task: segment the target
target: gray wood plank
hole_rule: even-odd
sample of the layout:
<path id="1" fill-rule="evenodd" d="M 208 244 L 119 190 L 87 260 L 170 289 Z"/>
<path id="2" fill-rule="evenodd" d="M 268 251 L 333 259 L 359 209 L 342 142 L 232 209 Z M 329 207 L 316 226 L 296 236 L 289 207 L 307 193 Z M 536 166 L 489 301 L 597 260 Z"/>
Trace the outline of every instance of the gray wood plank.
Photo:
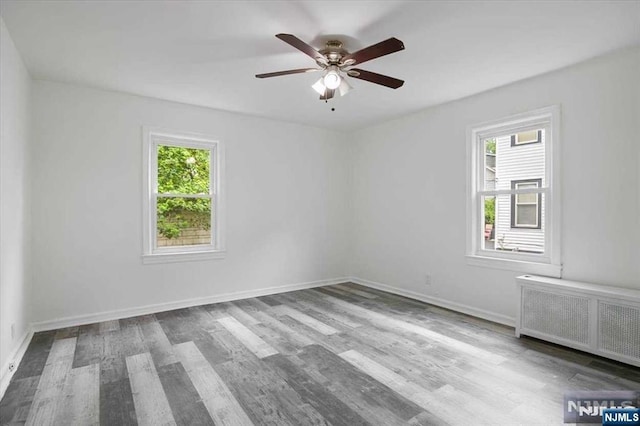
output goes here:
<path id="1" fill-rule="evenodd" d="M 174 346 L 174 349 L 180 361 L 185 368 L 193 384 L 200 396 L 210 415 L 216 424 L 225 425 L 249 425 L 253 424 L 224 382 L 192 342 L 186 342 Z"/>
<path id="2" fill-rule="evenodd" d="M 251 299 L 247 299 L 236 301 L 235 302 L 237 305 L 246 310 L 246 306 L 249 305 L 251 306 L 257 311 L 263 311 L 269 309 L 271 306 L 258 298 L 249 298 Z M 255 311 L 251 311 L 251 312 L 255 312 Z"/>
<path id="3" fill-rule="evenodd" d="M 254 325 L 260 323 L 248 313 L 243 310 L 233 303 L 232 302 L 229 302 L 221 304 L 226 310 L 228 314 L 244 324 Z"/>
<path id="4" fill-rule="evenodd" d="M 14 380 L 18 380 L 29 377 L 37 376 L 41 375 L 47 361 L 48 355 L 55 338 L 56 330 L 50 331 L 35 333 L 15 374 L 12 379 Z"/>
<path id="5" fill-rule="evenodd" d="M 77 326 L 73 326 L 75 327 L 69 327 L 56 330 L 55 337 L 54 337 L 56 340 L 61 339 L 76 337 L 78 337 L 79 331 L 79 327 Z"/>
<path id="6" fill-rule="evenodd" d="M 101 383 L 100 390 L 100 425 L 134 426 L 138 424 L 137 421 L 133 398 L 129 379 L 128 377 L 120 380 L 106 383 Z"/>
<path id="7" fill-rule="evenodd" d="M 262 302 L 270 306 L 276 306 L 282 304 L 282 302 L 281 302 L 272 296 L 262 296 L 257 298 L 255 298 Z"/>
<path id="8" fill-rule="evenodd" d="M 152 360 L 151 356 L 147 353 L 127 356 L 126 361 L 138 424 L 142 426 L 147 425 L 151 426 L 156 425 L 176 425 L 175 421 L 165 393 Z"/>
<path id="9" fill-rule="evenodd" d="M 138 318 L 139 327 L 142 333 L 145 344 L 149 351 L 156 366 L 158 367 L 175 363 L 177 361 L 173 353 L 173 348 L 163 329 L 153 315 L 146 315 Z"/>
<path id="10" fill-rule="evenodd" d="M 187 311 L 189 315 L 195 322 L 200 330 L 210 331 L 219 329 L 219 325 L 213 315 L 207 310 L 200 306 L 190 307 Z"/>
<path id="11" fill-rule="evenodd" d="M 125 319 L 119 321 L 117 329 L 112 331 L 106 331 L 100 334 L 104 340 L 100 367 L 100 379 L 102 384 L 118 381 L 128 377 L 125 361 L 125 357 L 141 353 L 145 353 L 148 349 L 145 344 L 143 335 L 135 319 Z M 112 326 L 109 328 L 116 328 Z"/>
<path id="12" fill-rule="evenodd" d="M 68 376 L 64 386 L 62 398 L 59 401 L 59 406 L 57 411 L 55 424 L 74 426 L 82 426 L 99 425 L 100 421 L 99 406 L 100 408 L 100 395 L 99 364 L 92 364 L 87 366 L 72 369 Z"/>
<path id="13" fill-rule="evenodd" d="M 403 424 L 413 417 L 419 414 L 423 409 L 386 386 L 353 366 L 334 353 L 318 345 L 312 345 L 307 347 L 301 352 L 300 357 L 308 365 L 318 369 L 320 373 L 333 382 L 333 386 L 341 386 L 344 391 L 340 393 L 343 400 L 356 409 L 356 413 L 370 420 L 372 415 L 382 424 Z"/>
<path id="14" fill-rule="evenodd" d="M 507 360 L 503 356 L 496 355 L 481 348 L 475 347 L 471 345 L 436 332 L 401 320 L 383 315 L 368 309 L 357 306 L 331 296 L 325 295 L 328 300 L 337 305 L 350 308 L 355 313 L 381 326 L 391 327 L 407 331 L 423 337 L 429 340 L 470 356 L 474 358 L 479 358 L 487 362 L 494 364 L 499 364 Z"/>
<path id="15" fill-rule="evenodd" d="M 100 363 L 102 359 L 104 351 L 104 339 L 100 332 L 100 323 L 94 323 L 79 327 L 75 353 L 74 355 L 73 368 L 83 367 L 91 364 Z"/>
<path id="16" fill-rule="evenodd" d="M 378 295 L 371 293 L 371 292 L 352 287 L 346 284 L 339 284 L 333 287 L 336 288 L 347 291 L 349 293 L 350 293 L 369 299 L 377 299 Z"/>
<path id="17" fill-rule="evenodd" d="M 218 320 L 223 326 L 259 358 L 263 358 L 278 353 L 275 349 L 233 317 L 228 317 L 226 318 L 222 318 Z"/>
<path id="18" fill-rule="evenodd" d="M 191 341 L 205 337 L 209 331 L 201 329 L 198 325 L 198 321 L 193 315 L 188 308 L 164 312 L 156 313 L 155 316 L 158 320 L 162 328 L 172 345 L 179 343 Z"/>
<path id="19" fill-rule="evenodd" d="M 351 342 L 347 339 L 343 333 L 335 333 L 330 335 L 326 335 L 318 332 L 295 320 L 287 315 L 279 317 L 280 322 L 299 333 L 306 336 L 314 342 L 314 344 L 320 345 L 335 353 L 339 353 L 353 348 Z"/>
<path id="20" fill-rule="evenodd" d="M 120 329 L 120 325 L 119 320 L 115 319 L 117 320 L 112 320 L 101 322 L 99 324 L 99 329 L 100 333 L 103 333 L 113 331 L 117 331 Z"/>
<path id="21" fill-rule="evenodd" d="M 303 368 L 293 363 L 285 356 L 279 354 L 264 359 L 264 362 L 271 366 L 300 396 L 305 402 L 309 404 L 316 410 L 331 424 L 337 426 L 368 425 L 369 423 L 344 402 L 337 397 L 322 383 L 315 381 L 313 377 L 305 372 Z"/>
<path id="22" fill-rule="evenodd" d="M 443 405 L 433 398 L 433 393 L 428 391 L 389 369 L 364 356 L 358 352 L 352 350 L 340 354 L 340 357 L 381 383 L 389 387 L 399 394 L 423 408 L 430 413 L 430 417 L 438 419 L 442 419 L 441 423 L 447 422 L 456 424 L 461 420 L 458 414 L 450 415 L 443 411 Z M 508 424 L 506 423 L 497 423 L 500 424 Z"/>
<path id="23" fill-rule="evenodd" d="M 175 420 L 178 425 L 190 426 L 193 425 L 214 425 L 213 420 L 209 414 L 197 391 L 193 385 L 186 371 L 180 361 L 176 363 L 162 366 L 157 368 L 158 375 L 164 389 Z"/>
<path id="24" fill-rule="evenodd" d="M 38 387 L 33 400 L 32 407 L 26 420 L 26 425 L 53 425 L 59 405 L 58 403 L 62 396 L 62 391 L 68 374 L 71 369 L 73 361 L 76 342 L 76 338 L 56 340 L 53 344 L 39 382 Z"/>
<path id="25" fill-rule="evenodd" d="M 279 425 L 318 424 L 325 424 L 324 418 L 310 405 L 304 402 L 296 392 L 273 370 L 264 361 L 271 357 L 259 359 L 251 352 L 230 333 L 225 330 L 224 331 L 212 333 L 219 342 L 234 354 L 231 361 L 215 366 L 217 372 L 254 423 Z"/>
<path id="26" fill-rule="evenodd" d="M 314 318 L 295 309 L 288 306 L 283 305 L 277 307 L 271 308 L 271 312 L 273 312 L 279 315 L 286 315 L 292 318 L 310 328 L 320 333 L 325 335 L 329 335 L 334 334 L 340 331 L 319 321 Z"/>
<path id="27" fill-rule="evenodd" d="M 299 394 L 295 391 L 263 361 L 252 357 L 236 361 L 232 361 L 216 366 L 218 372 L 223 381 L 228 385 L 237 400 L 242 406 L 247 414 L 255 424 L 282 426 L 288 425 L 295 426 L 300 424 L 311 425 L 327 425 L 326 420 L 310 405 L 301 399 Z"/>
<path id="28" fill-rule="evenodd" d="M 301 306 L 312 312 L 316 312 L 324 316 L 329 317 L 345 326 L 349 328 L 357 328 L 362 326 L 362 323 L 357 321 L 353 319 L 348 316 L 334 310 L 329 309 L 322 305 L 317 303 L 313 303 L 303 300 L 298 300 L 297 305 Z"/>
<path id="29" fill-rule="evenodd" d="M 140 326 L 139 318 L 133 316 L 133 318 L 120 319 L 120 338 L 120 354 L 125 357 L 149 352 L 149 349 L 145 342 L 145 338 Z"/>
<path id="30" fill-rule="evenodd" d="M 263 325 L 272 329 L 297 348 L 301 348 L 314 343 L 314 341 L 305 335 L 298 332 L 270 315 L 266 312 L 257 312 L 253 314 Z"/>
<path id="31" fill-rule="evenodd" d="M 4 396 L 0 402 L 0 425 L 11 424 L 24 424 L 25 422 L 39 383 L 40 375 L 17 380 L 12 380 L 7 389 Z"/>

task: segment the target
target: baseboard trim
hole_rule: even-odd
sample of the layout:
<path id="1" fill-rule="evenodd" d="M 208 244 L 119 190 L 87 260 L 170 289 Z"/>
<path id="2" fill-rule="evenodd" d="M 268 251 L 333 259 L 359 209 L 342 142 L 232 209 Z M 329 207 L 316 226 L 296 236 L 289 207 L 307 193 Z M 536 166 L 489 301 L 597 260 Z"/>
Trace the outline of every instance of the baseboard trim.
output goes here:
<path id="1" fill-rule="evenodd" d="M 467 305 L 406 290 L 389 285 L 368 280 L 357 277 L 351 277 L 350 281 L 354 283 L 406 297 L 444 308 L 508 326 L 515 327 L 515 319 L 508 316 L 480 309 Z"/>
<path id="2" fill-rule="evenodd" d="M 34 332 L 32 327 L 28 327 L 21 340 L 19 345 L 10 355 L 6 363 L 2 367 L 0 375 L 0 400 L 3 398 L 13 376 L 17 370 L 25 354 Z M 9 369 L 9 364 L 14 363 L 15 367 L 12 372 Z"/>
<path id="3" fill-rule="evenodd" d="M 345 277 L 279 286 L 235 292 L 171 302 L 156 304 L 124 309 L 108 311 L 92 314 L 75 316 L 33 323 L 32 330 L 36 332 L 83 325 L 98 322 L 127 318 L 135 316 L 152 314 L 165 311 L 203 305 L 263 296 L 336 284 L 348 282 L 349 278 Z"/>

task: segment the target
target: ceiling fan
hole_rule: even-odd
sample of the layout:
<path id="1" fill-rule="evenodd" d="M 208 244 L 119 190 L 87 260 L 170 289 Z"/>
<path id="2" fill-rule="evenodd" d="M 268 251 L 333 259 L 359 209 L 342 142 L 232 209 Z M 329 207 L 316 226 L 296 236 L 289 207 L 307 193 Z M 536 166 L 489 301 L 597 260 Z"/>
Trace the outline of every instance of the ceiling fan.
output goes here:
<path id="1" fill-rule="evenodd" d="M 395 38 L 390 38 L 381 42 L 351 53 L 342 48 L 342 42 L 333 39 L 327 42 L 325 48 L 319 51 L 295 36 L 290 34 L 277 34 L 276 37 L 314 59 L 320 68 L 305 68 L 260 74 L 256 74 L 256 78 L 266 78 L 292 74 L 324 71 L 324 75 L 312 86 L 320 95 L 320 100 L 328 100 L 334 97 L 336 90 L 341 97 L 349 92 L 352 88 L 345 79 L 345 75 L 395 89 L 399 88 L 404 84 L 403 80 L 356 68 L 349 68 L 354 66 L 404 49 L 403 42 Z"/>

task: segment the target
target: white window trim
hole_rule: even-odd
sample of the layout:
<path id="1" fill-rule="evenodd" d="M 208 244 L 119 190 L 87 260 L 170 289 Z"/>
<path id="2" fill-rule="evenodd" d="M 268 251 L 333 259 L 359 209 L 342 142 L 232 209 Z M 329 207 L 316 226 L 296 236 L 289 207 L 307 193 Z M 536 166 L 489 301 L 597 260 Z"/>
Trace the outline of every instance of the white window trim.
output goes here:
<path id="1" fill-rule="evenodd" d="M 469 265 L 503 269 L 561 278 L 562 273 L 561 254 L 561 193 L 560 170 L 560 107 L 556 105 L 471 126 L 467 130 L 467 246 L 466 257 Z M 484 191 L 478 186 L 483 184 L 483 163 L 478 151 L 485 152 L 480 142 L 489 138 L 527 130 L 536 127 L 546 129 L 545 140 L 545 179 L 546 187 L 512 190 L 490 191 L 504 194 L 541 193 L 545 196 L 545 255 L 524 253 L 502 252 L 481 249 L 484 236 L 483 215 L 481 199 Z"/>
<path id="2" fill-rule="evenodd" d="M 222 259 L 226 256 L 225 243 L 225 198 L 224 193 L 225 171 L 225 155 L 223 143 L 209 136 L 195 133 L 174 131 L 165 129 L 143 126 L 143 219 L 143 248 L 142 261 L 146 264 L 217 259 Z M 165 247 L 160 248 L 155 246 L 156 234 L 156 227 L 155 200 L 157 196 L 157 148 L 158 144 L 167 144 L 173 146 L 185 146 L 211 150 L 210 179 L 211 184 L 210 193 L 206 197 L 212 199 L 213 231 L 213 239 L 212 244 L 208 245 Z"/>

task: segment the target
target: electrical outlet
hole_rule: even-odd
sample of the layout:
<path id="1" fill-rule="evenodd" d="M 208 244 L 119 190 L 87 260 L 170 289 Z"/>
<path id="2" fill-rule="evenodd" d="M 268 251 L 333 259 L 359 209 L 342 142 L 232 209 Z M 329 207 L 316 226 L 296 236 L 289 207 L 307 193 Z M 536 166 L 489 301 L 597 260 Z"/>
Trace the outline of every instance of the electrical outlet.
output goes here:
<path id="1" fill-rule="evenodd" d="M 8 367 L 9 371 L 9 372 L 13 372 L 15 369 L 15 364 L 14 362 L 10 362 Z"/>
<path id="2" fill-rule="evenodd" d="M 426 274 L 425 277 L 425 285 L 427 286 L 431 286 L 432 282 L 432 278 L 430 274 Z"/>

